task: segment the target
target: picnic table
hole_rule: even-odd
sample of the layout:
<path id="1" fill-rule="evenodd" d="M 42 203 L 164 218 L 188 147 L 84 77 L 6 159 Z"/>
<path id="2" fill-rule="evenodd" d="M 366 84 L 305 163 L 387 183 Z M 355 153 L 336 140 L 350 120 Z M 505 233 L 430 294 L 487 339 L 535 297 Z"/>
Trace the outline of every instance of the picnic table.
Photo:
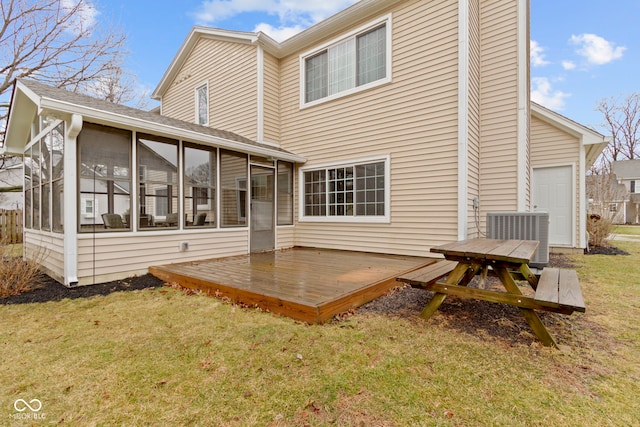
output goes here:
<path id="1" fill-rule="evenodd" d="M 436 312 L 448 295 L 478 299 L 496 303 L 503 303 L 519 307 L 523 315 L 533 331 L 544 345 L 557 347 L 556 343 L 534 310 L 542 310 L 568 314 L 574 311 L 585 311 L 576 271 L 545 268 L 541 276 L 535 275 L 529 267 L 529 263 L 538 247 L 539 242 L 530 240 L 503 240 L 478 238 L 454 242 L 431 248 L 431 252 L 443 254 L 446 260 L 440 267 L 430 266 L 406 274 L 396 280 L 435 291 L 435 295 L 421 313 L 421 317 L 427 318 Z M 489 268 L 496 274 L 506 291 L 468 287 L 472 279 L 481 272 L 485 278 Z M 536 297 L 524 296 L 516 282 L 516 278 L 526 281 L 536 293 Z M 446 275 L 446 281 L 437 280 Z"/>

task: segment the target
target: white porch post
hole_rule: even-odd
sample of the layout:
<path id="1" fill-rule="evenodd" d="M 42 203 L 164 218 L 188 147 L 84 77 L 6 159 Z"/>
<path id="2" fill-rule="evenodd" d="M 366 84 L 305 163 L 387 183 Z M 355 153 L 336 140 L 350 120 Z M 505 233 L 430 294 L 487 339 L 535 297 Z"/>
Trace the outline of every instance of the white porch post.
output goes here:
<path id="1" fill-rule="evenodd" d="M 64 286 L 72 286 L 78 283 L 78 245 L 77 241 L 78 227 L 77 221 L 78 215 L 77 201 L 78 197 L 77 172 L 77 137 L 83 125 L 83 119 L 81 115 L 73 114 L 70 119 L 66 124 L 66 130 L 64 150 L 64 167 L 63 171 L 64 193 L 63 209 L 64 215 L 63 223 L 64 231 Z"/>

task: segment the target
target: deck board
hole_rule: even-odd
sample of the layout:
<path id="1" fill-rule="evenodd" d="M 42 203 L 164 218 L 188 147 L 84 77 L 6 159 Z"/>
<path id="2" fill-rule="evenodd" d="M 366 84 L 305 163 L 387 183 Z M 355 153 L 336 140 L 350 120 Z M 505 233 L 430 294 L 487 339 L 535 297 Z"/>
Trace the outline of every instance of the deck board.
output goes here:
<path id="1" fill-rule="evenodd" d="M 397 285 L 396 277 L 434 262 L 433 258 L 404 256 L 309 248 L 296 248 L 280 251 L 150 267 L 150 273 L 167 282 L 175 282 L 190 288 L 195 288 L 225 296 L 241 302 L 310 323 L 324 322 L 339 313 L 361 305 L 382 295 Z"/>

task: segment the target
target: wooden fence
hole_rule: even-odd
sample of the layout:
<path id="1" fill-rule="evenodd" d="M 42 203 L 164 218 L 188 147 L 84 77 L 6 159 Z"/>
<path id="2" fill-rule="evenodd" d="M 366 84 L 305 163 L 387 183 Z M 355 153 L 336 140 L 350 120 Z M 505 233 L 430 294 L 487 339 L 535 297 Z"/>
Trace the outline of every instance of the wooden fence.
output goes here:
<path id="1" fill-rule="evenodd" d="M 0 243 L 6 244 L 23 243 L 23 212 L 20 210 L 6 210 L 0 209 Z"/>

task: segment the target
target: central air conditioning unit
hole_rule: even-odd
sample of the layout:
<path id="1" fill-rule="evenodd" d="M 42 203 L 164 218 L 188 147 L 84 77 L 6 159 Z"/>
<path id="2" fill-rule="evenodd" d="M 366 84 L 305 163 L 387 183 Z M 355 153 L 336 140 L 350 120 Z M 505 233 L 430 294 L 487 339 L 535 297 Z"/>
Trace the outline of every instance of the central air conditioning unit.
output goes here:
<path id="1" fill-rule="evenodd" d="M 549 214 L 542 212 L 506 212 L 502 213 L 487 213 L 487 238 L 507 240 L 536 240 L 540 242 L 539 246 L 530 263 L 531 266 L 538 268 L 548 265 L 549 261 Z"/>

